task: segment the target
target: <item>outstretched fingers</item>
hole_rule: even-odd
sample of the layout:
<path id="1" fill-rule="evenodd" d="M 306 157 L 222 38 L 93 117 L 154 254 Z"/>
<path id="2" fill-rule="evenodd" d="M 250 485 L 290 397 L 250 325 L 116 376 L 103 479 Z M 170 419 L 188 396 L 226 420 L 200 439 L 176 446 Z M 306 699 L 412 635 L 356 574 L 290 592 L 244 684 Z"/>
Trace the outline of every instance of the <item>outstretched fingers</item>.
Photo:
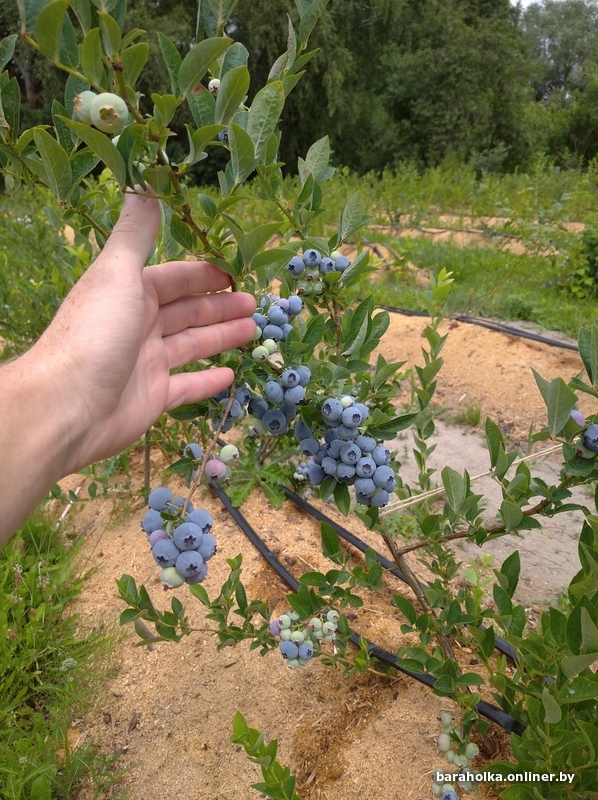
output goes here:
<path id="1" fill-rule="evenodd" d="M 180 298 L 160 307 L 159 314 L 159 324 L 163 336 L 168 336 L 181 332 L 188 328 L 205 327 L 233 319 L 250 317 L 255 312 L 255 300 L 252 295 L 245 293 L 220 292 L 220 293 L 189 296 Z"/>
<path id="2" fill-rule="evenodd" d="M 148 282 L 156 293 L 160 307 L 181 298 L 200 293 L 218 292 L 230 287 L 231 283 L 230 278 L 227 273 L 206 262 L 188 261 L 175 261 L 146 267 L 143 273 L 144 281 Z"/>
<path id="3" fill-rule="evenodd" d="M 212 356 L 247 343 L 254 337 L 256 329 L 255 322 L 250 318 L 234 318 L 226 321 L 210 325 L 206 327 L 189 328 L 169 336 L 163 338 L 169 362 L 170 369 L 176 368 L 188 363 Z"/>
<path id="4" fill-rule="evenodd" d="M 235 377 L 231 369 L 223 367 L 212 367 L 199 372 L 174 374 L 170 378 L 166 411 L 184 404 L 192 403 L 213 396 L 230 385 Z"/>

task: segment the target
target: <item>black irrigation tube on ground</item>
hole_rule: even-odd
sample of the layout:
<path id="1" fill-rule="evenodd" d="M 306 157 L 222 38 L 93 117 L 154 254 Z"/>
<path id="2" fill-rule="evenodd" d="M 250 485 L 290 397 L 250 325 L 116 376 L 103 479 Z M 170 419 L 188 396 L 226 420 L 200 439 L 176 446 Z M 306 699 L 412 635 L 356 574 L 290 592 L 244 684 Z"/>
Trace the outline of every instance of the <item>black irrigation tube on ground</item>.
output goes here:
<path id="1" fill-rule="evenodd" d="M 476 325 L 490 329 L 495 331 L 517 336 L 541 343 L 566 349 L 578 352 L 578 345 L 569 343 L 557 341 L 543 336 L 507 325 L 503 323 L 491 321 L 486 319 L 456 314 L 458 315 L 449 315 L 449 319 Z M 376 304 L 376 307 L 395 313 L 410 316 L 417 316 L 428 317 L 427 312 L 413 310 L 380 304 Z"/>
<path id="2" fill-rule="evenodd" d="M 283 566 L 264 542 L 253 529 L 239 509 L 234 508 L 228 496 L 215 480 L 211 480 L 210 486 L 225 508 L 247 537 L 258 550 L 267 562 L 286 583 L 296 592 L 298 582 Z M 483 716 L 502 727 L 507 732 L 522 735 L 525 726 L 506 712 L 485 701 L 480 701 L 475 708 Z M 367 640 L 369 653 L 380 662 L 400 671 L 430 688 L 434 685 L 436 679 L 429 675 L 413 672 L 402 667 L 398 658 L 391 653 Z M 354 634 L 349 638 L 355 645 L 359 646 L 361 636 Z"/>
<path id="3" fill-rule="evenodd" d="M 290 500 L 317 520 L 329 524 L 339 536 L 347 541 L 363 553 L 369 547 L 365 542 L 355 535 L 348 531 L 309 503 L 294 492 L 286 487 L 282 487 L 285 494 Z M 515 649 L 501 637 L 495 636 L 495 643 L 496 649 L 513 661 L 517 661 L 517 654 Z M 406 583 L 404 576 L 394 564 L 394 563 L 378 552 L 374 550 L 378 562 L 403 582 Z"/>

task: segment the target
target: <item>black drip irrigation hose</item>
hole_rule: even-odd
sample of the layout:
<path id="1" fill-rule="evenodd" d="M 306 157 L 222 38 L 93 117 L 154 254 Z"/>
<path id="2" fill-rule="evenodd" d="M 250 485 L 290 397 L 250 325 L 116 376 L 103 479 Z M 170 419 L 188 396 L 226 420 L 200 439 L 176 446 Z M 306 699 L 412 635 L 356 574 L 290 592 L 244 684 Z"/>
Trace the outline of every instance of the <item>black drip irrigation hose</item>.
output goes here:
<path id="1" fill-rule="evenodd" d="M 448 319 L 454 320 L 487 328 L 495 331 L 517 336 L 537 342 L 578 352 L 578 345 L 559 341 L 501 323 L 475 317 L 470 317 L 466 315 L 450 315 Z M 376 307 L 395 313 L 407 316 L 417 316 L 428 317 L 427 312 L 413 310 L 380 304 L 376 304 Z"/>
<path id="2" fill-rule="evenodd" d="M 239 509 L 234 508 L 228 496 L 215 480 L 211 480 L 209 486 L 220 500 L 225 508 L 244 533 L 268 563 L 287 584 L 295 591 L 299 585 L 297 580 L 285 569 L 265 543 L 253 529 Z M 508 732 L 521 736 L 525 730 L 525 726 L 506 712 L 485 701 L 480 701 L 475 707 L 480 714 L 501 727 Z M 429 675 L 413 672 L 401 666 L 399 659 L 391 653 L 367 640 L 368 650 L 371 655 L 382 663 L 400 671 L 430 688 L 434 686 L 436 679 Z M 358 646 L 362 637 L 354 633 L 349 639 Z"/>
<path id="3" fill-rule="evenodd" d="M 369 547 L 365 542 L 338 524 L 287 487 L 282 487 L 286 496 L 299 507 L 319 521 L 329 524 L 339 536 L 364 553 Z M 495 648 L 513 661 L 517 662 L 517 652 L 509 643 L 500 636 L 495 636 Z M 377 560 L 380 564 L 403 582 L 406 583 L 404 576 L 394 563 L 381 554 L 374 550 Z M 422 584 L 422 588 L 426 588 L 426 584 Z M 480 626 L 481 630 L 485 630 L 484 626 Z"/>

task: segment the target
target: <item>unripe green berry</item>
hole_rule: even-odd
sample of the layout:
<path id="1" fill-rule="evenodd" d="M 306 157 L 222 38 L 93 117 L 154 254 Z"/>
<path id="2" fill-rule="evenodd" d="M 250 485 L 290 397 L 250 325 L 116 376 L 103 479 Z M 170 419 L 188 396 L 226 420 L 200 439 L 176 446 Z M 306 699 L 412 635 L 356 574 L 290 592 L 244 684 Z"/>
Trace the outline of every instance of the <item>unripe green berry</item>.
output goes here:
<path id="1" fill-rule="evenodd" d="M 325 292 L 326 288 L 325 284 L 323 282 L 319 281 L 315 281 L 313 286 L 313 290 L 316 295 L 321 295 Z"/>
<path id="2" fill-rule="evenodd" d="M 91 118 L 91 122 L 100 130 L 106 133 L 114 133 L 123 129 L 127 123 L 129 114 L 125 101 L 120 97 L 114 93 L 104 92 L 94 97 L 89 106 L 89 113 Z"/>
<path id="3" fill-rule="evenodd" d="M 282 614 L 278 619 L 278 623 L 281 630 L 290 628 L 291 624 L 291 617 L 287 614 Z"/>
<path id="4" fill-rule="evenodd" d="M 442 733 L 437 740 L 437 745 L 440 751 L 446 753 L 450 750 L 451 742 L 450 738 L 448 734 Z"/>
<path id="5" fill-rule="evenodd" d="M 318 618 L 313 618 L 309 621 L 308 626 L 312 631 L 321 630 L 322 626 L 322 621 Z"/>
<path id="6" fill-rule="evenodd" d="M 313 289 L 311 283 L 305 280 L 300 280 L 297 285 L 297 294 L 301 296 L 303 295 L 307 296 L 313 293 Z"/>
<path id="7" fill-rule="evenodd" d="M 234 444 L 230 444 L 223 447 L 220 452 L 220 460 L 226 464 L 237 463 L 239 455 L 239 450 Z"/>
<path id="8" fill-rule="evenodd" d="M 280 636 L 281 640 L 286 641 L 290 641 L 291 639 L 291 632 L 290 628 L 280 629 Z"/>
<path id="9" fill-rule="evenodd" d="M 74 96 L 73 110 L 76 117 L 82 122 L 91 126 L 92 122 L 90 114 L 90 109 L 91 103 L 97 96 L 95 92 L 89 90 L 85 90 Z"/>
<path id="10" fill-rule="evenodd" d="M 466 745 L 465 751 L 465 756 L 470 759 L 472 759 L 479 755 L 479 748 L 477 744 L 471 742 Z"/>
<path id="11" fill-rule="evenodd" d="M 289 616 L 292 622 L 296 622 L 300 620 L 301 618 L 300 614 L 296 611 L 292 610 L 288 612 L 288 616 Z"/>
<path id="12" fill-rule="evenodd" d="M 337 611 L 333 609 L 333 610 L 328 611 L 326 615 L 326 619 L 328 622 L 335 623 L 339 620 L 339 615 Z"/>
<path id="13" fill-rule="evenodd" d="M 163 585 L 172 588 L 178 588 L 184 584 L 185 578 L 177 572 L 176 568 L 174 566 L 170 567 L 167 567 L 161 570 L 160 575 L 160 579 Z"/>
<path id="14" fill-rule="evenodd" d="M 277 351 L 278 347 L 276 342 L 272 339 L 267 339 L 262 342 L 262 346 L 267 349 L 269 355 L 273 355 Z"/>
<path id="15" fill-rule="evenodd" d="M 299 644 L 304 642 L 305 640 L 305 635 L 302 631 L 298 630 L 291 632 L 291 635 L 290 640 L 295 643 Z"/>
<path id="16" fill-rule="evenodd" d="M 258 345 L 252 352 L 252 358 L 256 361 L 260 361 L 266 359 L 270 354 L 267 348 L 262 345 Z"/>
<path id="17" fill-rule="evenodd" d="M 341 404 L 343 407 L 345 409 L 354 405 L 356 403 L 355 402 L 354 398 L 349 395 L 343 395 L 340 399 Z"/>
<path id="18" fill-rule="evenodd" d="M 211 93 L 215 95 L 217 94 L 220 86 L 220 79 L 216 78 L 212 78 L 209 82 L 208 84 L 208 88 Z"/>

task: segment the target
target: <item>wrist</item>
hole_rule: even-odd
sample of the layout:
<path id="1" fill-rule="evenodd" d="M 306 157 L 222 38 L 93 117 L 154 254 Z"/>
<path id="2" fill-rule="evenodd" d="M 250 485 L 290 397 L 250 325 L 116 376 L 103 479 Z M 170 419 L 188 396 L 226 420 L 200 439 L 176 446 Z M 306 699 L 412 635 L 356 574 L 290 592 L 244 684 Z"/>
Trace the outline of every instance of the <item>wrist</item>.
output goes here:
<path id="1" fill-rule="evenodd" d="M 5 500 L 0 529 L 0 541 L 5 541 L 16 529 L 55 483 L 71 471 L 70 458 L 77 433 L 72 424 L 73 408 L 68 408 L 68 387 L 55 367 L 56 362 L 40 357 L 35 346 L 24 355 L 0 367 L 0 494 Z"/>

